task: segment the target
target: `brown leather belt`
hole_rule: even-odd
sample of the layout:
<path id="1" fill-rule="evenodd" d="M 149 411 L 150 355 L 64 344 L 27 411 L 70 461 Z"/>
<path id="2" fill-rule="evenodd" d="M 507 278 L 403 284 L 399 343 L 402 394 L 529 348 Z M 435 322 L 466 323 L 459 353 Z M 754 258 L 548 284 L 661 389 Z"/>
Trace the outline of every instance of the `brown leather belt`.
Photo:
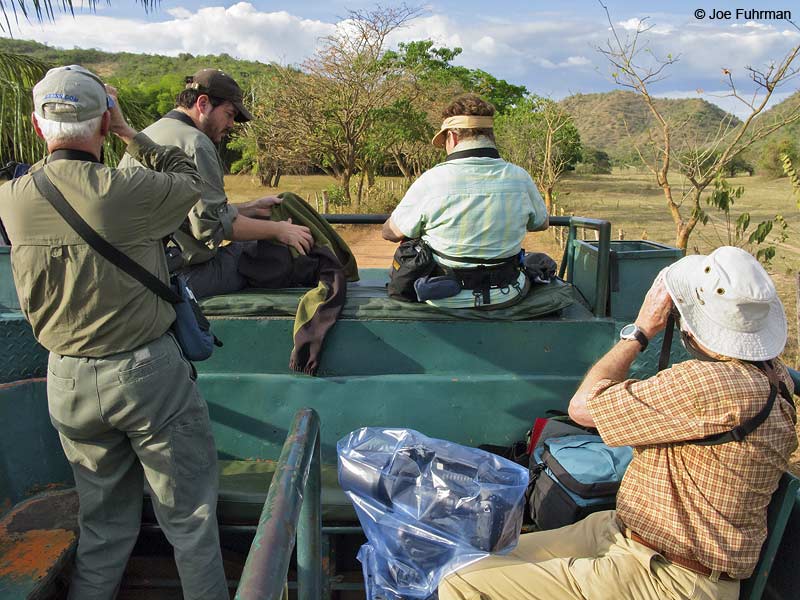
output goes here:
<path id="1" fill-rule="evenodd" d="M 654 544 L 649 542 L 634 531 L 630 530 L 618 516 L 617 521 L 621 531 L 624 536 L 656 552 L 671 563 L 678 565 L 702 576 L 709 577 L 713 574 L 713 570 L 693 559 L 687 558 L 662 550 Z M 720 572 L 719 580 L 732 581 L 736 580 L 725 572 Z"/>

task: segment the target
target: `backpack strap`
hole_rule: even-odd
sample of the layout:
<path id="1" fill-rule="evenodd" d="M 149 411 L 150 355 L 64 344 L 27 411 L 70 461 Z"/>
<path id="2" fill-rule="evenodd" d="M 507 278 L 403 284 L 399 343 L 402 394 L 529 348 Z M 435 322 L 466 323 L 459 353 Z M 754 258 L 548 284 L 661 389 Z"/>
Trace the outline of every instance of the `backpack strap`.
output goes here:
<path id="1" fill-rule="evenodd" d="M 86 243 L 107 260 L 148 288 L 162 299 L 172 304 L 177 304 L 183 301 L 180 296 L 161 280 L 104 239 L 79 215 L 49 178 L 42 167 L 33 173 L 32 178 L 37 189 L 53 207 Z"/>
<path id="2" fill-rule="evenodd" d="M 743 423 L 726 432 L 710 435 L 700 439 L 687 442 L 688 444 L 704 446 L 718 445 L 734 441 L 741 442 L 765 421 L 771 412 L 776 398 L 779 392 L 787 401 L 792 402 L 792 398 L 787 386 L 777 375 L 771 361 L 763 362 L 750 362 L 766 375 L 770 383 L 770 392 L 767 402 L 757 414 Z"/>

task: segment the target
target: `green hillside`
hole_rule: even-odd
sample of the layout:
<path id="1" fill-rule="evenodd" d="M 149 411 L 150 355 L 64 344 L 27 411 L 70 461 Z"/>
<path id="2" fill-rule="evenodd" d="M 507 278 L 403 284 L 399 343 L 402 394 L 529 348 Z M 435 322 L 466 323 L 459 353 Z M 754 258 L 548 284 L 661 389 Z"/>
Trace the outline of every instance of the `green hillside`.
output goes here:
<path id="1" fill-rule="evenodd" d="M 800 102 L 800 92 L 796 92 L 785 100 L 769 109 L 759 116 L 754 123 L 756 127 L 765 126 L 778 121 L 786 116 L 791 111 L 795 110 Z M 785 139 L 790 139 L 800 146 L 800 119 L 786 126 L 775 132 L 766 138 L 754 144 L 749 153 L 753 159 L 757 159 L 766 145 Z"/>
<path id="2" fill-rule="evenodd" d="M 234 59 L 228 54 L 195 56 L 186 52 L 174 57 L 153 54 L 123 53 L 111 53 L 93 49 L 77 49 L 67 50 L 52 47 L 32 41 L 4 38 L 0 38 L 0 52 L 8 52 L 28 55 L 54 65 L 79 64 L 94 71 L 103 78 L 116 79 L 122 78 L 131 82 L 147 82 L 158 81 L 166 74 L 176 74 L 179 78 L 189 75 L 204 67 L 214 67 L 224 70 L 241 82 L 270 68 L 264 63 Z"/>
<path id="3" fill-rule="evenodd" d="M 578 129 L 584 146 L 597 148 L 606 151 L 616 163 L 634 162 L 634 144 L 644 148 L 648 138 L 648 130 L 654 125 L 654 119 L 642 99 L 634 92 L 614 91 L 609 93 L 575 94 L 564 99 L 560 102 L 572 116 Z M 699 98 L 685 99 L 657 99 L 656 104 L 662 115 L 674 126 L 686 123 L 686 127 L 681 127 L 681 136 L 672 138 L 677 150 L 685 142 L 703 142 L 716 134 L 723 119 L 733 119 L 733 125 L 740 122 L 717 106 Z"/>

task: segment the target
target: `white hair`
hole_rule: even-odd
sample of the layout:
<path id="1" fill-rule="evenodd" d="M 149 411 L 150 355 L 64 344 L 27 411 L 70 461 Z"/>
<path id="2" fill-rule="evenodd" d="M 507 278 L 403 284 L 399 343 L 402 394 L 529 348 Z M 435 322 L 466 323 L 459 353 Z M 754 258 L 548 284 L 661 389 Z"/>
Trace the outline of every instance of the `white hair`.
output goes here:
<path id="1" fill-rule="evenodd" d="M 85 140 L 95 135 L 100 127 L 102 116 L 79 122 L 64 122 L 47 119 L 37 114 L 35 117 L 37 123 L 44 137 L 48 144 L 61 144 L 69 142 L 76 142 Z"/>

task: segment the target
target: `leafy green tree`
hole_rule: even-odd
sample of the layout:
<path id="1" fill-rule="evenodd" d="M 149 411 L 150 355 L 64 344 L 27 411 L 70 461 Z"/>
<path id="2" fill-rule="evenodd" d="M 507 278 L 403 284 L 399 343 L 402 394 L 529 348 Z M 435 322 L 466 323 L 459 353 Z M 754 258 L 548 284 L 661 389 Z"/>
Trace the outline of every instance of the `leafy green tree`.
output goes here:
<path id="1" fill-rule="evenodd" d="M 713 245 L 724 245 L 741 247 L 753 254 L 766 265 L 775 257 L 777 246 L 788 239 L 788 224 L 780 213 L 772 219 L 764 220 L 751 228 L 751 216 L 749 212 L 742 212 L 736 218 L 733 213 L 734 203 L 744 195 L 744 186 L 733 186 L 721 174 L 714 180 L 712 193 L 706 199 L 706 204 L 716 210 L 721 219 L 713 219 L 708 213 L 700 208 L 697 219 L 704 225 L 712 224 L 717 238 Z"/>
<path id="2" fill-rule="evenodd" d="M 758 164 L 759 173 L 771 178 L 780 178 L 786 176 L 783 166 L 782 156 L 787 156 L 793 162 L 798 161 L 798 148 L 796 143 L 790 138 L 783 138 L 778 140 L 773 140 L 766 144 L 762 151 Z"/>
<path id="3" fill-rule="evenodd" d="M 546 98 L 530 95 L 517 105 L 496 119 L 495 133 L 499 147 L 506 159 L 527 169 L 543 194 L 548 212 L 552 209 L 554 188 L 565 171 L 575 166 L 581 160 L 581 145 L 579 133 L 570 116 L 558 103 Z"/>
<path id="4" fill-rule="evenodd" d="M 593 174 L 612 174 L 612 163 L 609 154 L 602 150 L 595 148 L 583 148 L 582 152 L 582 156 L 579 167 L 582 173 Z"/>

